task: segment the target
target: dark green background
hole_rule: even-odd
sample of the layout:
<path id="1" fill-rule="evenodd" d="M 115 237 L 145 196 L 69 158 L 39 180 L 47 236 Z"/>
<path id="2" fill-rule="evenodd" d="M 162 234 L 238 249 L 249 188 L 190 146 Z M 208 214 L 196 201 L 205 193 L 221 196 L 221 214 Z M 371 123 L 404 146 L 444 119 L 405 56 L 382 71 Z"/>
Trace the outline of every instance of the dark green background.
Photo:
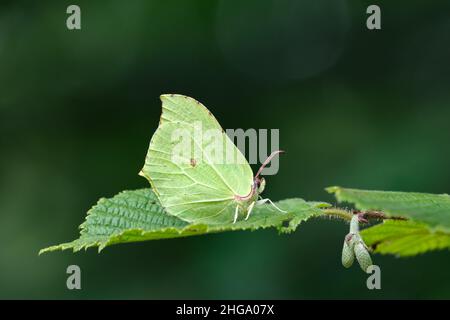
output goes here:
<path id="1" fill-rule="evenodd" d="M 95 250 L 74 254 L 67 252 L 37 256 L 39 248 L 76 238 L 87 209 L 102 196 L 112 196 L 121 190 L 148 186 L 139 175 L 150 139 L 158 123 L 161 93 L 182 93 L 196 98 L 208 106 L 225 128 L 280 128 L 280 146 L 288 152 L 281 157 L 279 175 L 269 177 L 265 194 L 274 200 L 296 196 L 311 200 L 335 201 L 322 189 L 330 184 L 361 188 L 442 193 L 450 191 L 450 89 L 450 3 L 446 1 L 377 1 L 382 10 L 382 30 L 370 31 L 365 27 L 366 7 L 374 2 L 334 0 L 289 1 L 285 0 L 219 1 L 111 1 L 2 1 L 0 8 L 0 298 L 396 298 L 450 298 L 449 252 L 435 252 L 408 259 L 374 255 L 374 262 L 382 267 L 382 291 L 368 291 L 365 285 L 366 277 L 355 265 L 350 271 L 340 265 L 341 246 L 348 225 L 323 219 L 306 222 L 294 234 L 279 236 L 274 230 L 232 233 L 114 246 L 97 255 Z M 70 31 L 65 27 L 67 5 L 75 3 L 82 7 L 82 31 Z M 66 267 L 74 263 L 82 268 L 82 291 L 66 290 Z"/>

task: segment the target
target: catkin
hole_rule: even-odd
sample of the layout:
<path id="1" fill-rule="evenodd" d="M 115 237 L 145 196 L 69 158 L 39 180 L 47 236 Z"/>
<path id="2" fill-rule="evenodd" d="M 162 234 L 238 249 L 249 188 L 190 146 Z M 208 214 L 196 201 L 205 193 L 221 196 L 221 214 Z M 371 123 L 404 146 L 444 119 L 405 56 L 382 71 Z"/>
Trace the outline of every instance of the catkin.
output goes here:
<path id="1" fill-rule="evenodd" d="M 367 272 L 368 267 L 372 265 L 372 261 L 367 247 L 361 237 L 359 233 L 359 217 L 356 215 L 354 215 L 351 220 L 350 226 L 350 230 L 349 234 L 345 237 L 342 252 L 342 265 L 346 268 L 351 267 L 354 262 L 355 257 L 363 271 Z"/>

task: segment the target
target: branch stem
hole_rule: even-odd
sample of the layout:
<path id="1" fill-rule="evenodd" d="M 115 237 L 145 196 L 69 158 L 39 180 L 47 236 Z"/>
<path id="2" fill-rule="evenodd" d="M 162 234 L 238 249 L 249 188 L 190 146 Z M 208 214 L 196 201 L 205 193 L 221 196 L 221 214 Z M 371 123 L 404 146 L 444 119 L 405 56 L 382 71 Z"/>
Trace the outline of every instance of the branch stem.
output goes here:
<path id="1" fill-rule="evenodd" d="M 398 216 L 389 216 L 384 213 L 380 211 L 369 211 L 353 210 L 351 211 L 339 208 L 327 208 L 322 210 L 325 215 L 336 218 L 346 221 L 351 221 L 352 217 L 356 214 L 360 216 L 360 222 L 367 223 L 367 220 L 371 219 L 372 220 L 385 220 L 389 219 L 394 220 L 407 220 L 406 218 Z"/>

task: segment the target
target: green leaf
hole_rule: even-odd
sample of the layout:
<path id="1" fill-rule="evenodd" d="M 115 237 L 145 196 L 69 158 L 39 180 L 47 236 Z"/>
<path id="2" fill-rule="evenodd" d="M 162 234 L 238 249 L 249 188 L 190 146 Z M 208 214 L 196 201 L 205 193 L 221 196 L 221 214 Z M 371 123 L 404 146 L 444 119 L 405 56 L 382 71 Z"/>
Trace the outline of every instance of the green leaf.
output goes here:
<path id="1" fill-rule="evenodd" d="M 338 201 L 343 201 L 353 203 L 359 210 L 376 210 L 384 212 L 388 215 L 405 217 L 415 221 L 422 222 L 433 228 L 448 232 L 450 231 L 450 196 L 446 194 L 442 194 L 438 195 L 434 194 L 402 192 L 380 191 L 373 191 L 343 188 L 339 187 L 331 187 L 326 190 L 334 194 Z"/>
<path id="2" fill-rule="evenodd" d="M 399 256 L 411 256 L 427 252 L 427 251 L 443 249 L 450 249 L 450 233 L 442 231 L 433 230 L 423 223 L 408 221 L 399 221 L 387 220 L 382 223 L 366 229 L 361 232 L 363 238 L 367 245 L 373 248 L 375 253 L 386 254 L 393 254 Z"/>
<path id="3" fill-rule="evenodd" d="M 97 246 L 100 251 L 107 246 L 115 244 L 151 240 L 182 237 L 227 231 L 248 230 L 255 230 L 273 227 L 282 232 L 293 232 L 300 223 L 313 216 L 323 214 L 320 209 L 329 205 L 318 201 L 310 203 L 300 199 L 289 199 L 277 202 L 278 206 L 288 213 L 281 213 L 267 205 L 255 207 L 254 211 L 247 221 L 239 221 L 234 224 L 230 223 L 209 225 L 205 224 L 190 224 L 176 217 L 168 215 L 161 206 L 156 196 L 151 189 L 140 189 L 132 191 L 124 191 L 113 197 L 100 199 L 96 205 L 90 209 L 85 222 L 80 226 L 81 230 L 79 238 L 71 242 L 49 247 L 41 250 L 39 254 L 52 251 L 71 249 L 75 252 L 84 249 Z"/>

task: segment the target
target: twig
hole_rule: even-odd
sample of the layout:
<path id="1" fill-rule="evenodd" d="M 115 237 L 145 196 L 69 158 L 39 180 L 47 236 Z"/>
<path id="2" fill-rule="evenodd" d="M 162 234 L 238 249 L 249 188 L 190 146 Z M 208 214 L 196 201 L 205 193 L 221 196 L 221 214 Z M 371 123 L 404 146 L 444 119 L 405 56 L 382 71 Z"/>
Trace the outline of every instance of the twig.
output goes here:
<path id="1" fill-rule="evenodd" d="M 351 221 L 353 215 L 357 214 L 361 223 L 368 223 L 368 220 L 407 220 L 406 218 L 398 216 L 389 216 L 384 213 L 380 211 L 375 211 L 347 210 L 339 208 L 327 208 L 322 210 L 325 215 L 347 221 Z"/>

